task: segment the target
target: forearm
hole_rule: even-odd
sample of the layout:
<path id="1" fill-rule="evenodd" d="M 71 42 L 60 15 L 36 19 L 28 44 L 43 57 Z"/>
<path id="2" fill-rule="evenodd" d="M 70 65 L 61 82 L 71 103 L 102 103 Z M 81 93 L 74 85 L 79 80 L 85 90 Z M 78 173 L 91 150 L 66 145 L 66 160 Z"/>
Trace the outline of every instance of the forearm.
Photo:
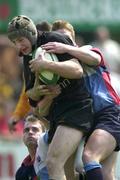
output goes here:
<path id="1" fill-rule="evenodd" d="M 47 97 L 49 96 L 45 96 L 43 100 L 40 101 L 36 109 L 35 108 L 35 113 L 39 116 L 41 117 L 46 116 L 48 115 L 49 111 L 49 109 L 53 101 L 54 100 Z"/>
<path id="2" fill-rule="evenodd" d="M 82 77 L 83 73 L 83 70 L 80 64 L 77 59 L 71 59 L 71 60 L 60 62 L 55 62 L 49 61 L 47 65 L 46 69 L 51 71 L 61 76 L 62 77 L 70 79 L 80 79 L 78 78 Z"/>
<path id="3" fill-rule="evenodd" d="M 81 61 L 82 62 L 89 65 L 95 66 L 99 64 L 101 60 L 101 57 L 99 56 L 100 55 L 92 51 L 88 48 L 86 46 L 86 49 L 84 45 L 84 47 L 79 47 L 71 46 L 67 45 L 66 48 L 66 52 L 70 54 Z"/>

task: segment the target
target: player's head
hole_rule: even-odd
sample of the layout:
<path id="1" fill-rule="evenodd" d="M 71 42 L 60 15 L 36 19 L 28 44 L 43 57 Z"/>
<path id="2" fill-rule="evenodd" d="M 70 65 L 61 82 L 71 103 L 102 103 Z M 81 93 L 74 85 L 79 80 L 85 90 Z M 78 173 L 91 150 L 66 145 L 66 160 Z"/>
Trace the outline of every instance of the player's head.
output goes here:
<path id="1" fill-rule="evenodd" d="M 36 44 L 37 40 L 37 33 L 38 35 L 36 27 L 32 20 L 26 16 L 22 15 L 20 15 L 15 17 L 9 22 L 8 27 L 8 38 L 16 44 L 16 40 L 21 40 L 17 42 L 24 40 L 20 38 L 28 39 L 26 40 L 27 44 L 27 46 L 26 48 L 24 41 L 23 44 L 21 42 L 21 45 L 23 45 L 23 47 L 21 47 L 21 49 L 23 52 L 23 54 L 27 54 L 30 50 L 31 49 L 32 51 L 32 47 Z M 28 52 L 26 49 L 31 45 L 31 47 L 29 47 L 29 51 Z M 25 53 L 23 50 L 26 50 Z M 19 48 L 20 50 L 20 47 L 18 47 Z M 29 44 L 28 42 L 29 40 Z M 20 46 L 20 44 L 18 45 Z"/>
<path id="2" fill-rule="evenodd" d="M 75 32 L 73 27 L 69 22 L 62 20 L 55 20 L 57 21 L 53 22 L 52 27 L 52 31 L 57 31 L 63 34 L 65 34 L 69 36 L 74 42 L 75 38 Z"/>
<path id="3" fill-rule="evenodd" d="M 35 25 L 31 19 L 26 16 L 22 15 L 20 15 L 15 17 L 9 22 L 8 27 L 8 36 L 10 40 L 14 40 L 16 38 L 20 37 L 24 37 L 28 38 L 32 45 L 34 45 L 36 43 L 37 39 L 37 30 Z"/>
<path id="4" fill-rule="evenodd" d="M 36 27 L 38 31 L 43 31 L 41 32 L 45 31 L 49 31 L 47 32 L 51 31 L 52 25 L 46 21 L 44 21 L 42 22 L 37 24 Z"/>
<path id="5" fill-rule="evenodd" d="M 33 147 L 37 147 L 38 141 L 39 138 L 43 131 L 45 131 L 45 127 L 43 123 L 42 122 L 41 120 L 36 117 L 32 115 L 29 115 L 25 120 L 25 122 L 23 132 L 23 140 L 25 145 L 29 148 Z"/>

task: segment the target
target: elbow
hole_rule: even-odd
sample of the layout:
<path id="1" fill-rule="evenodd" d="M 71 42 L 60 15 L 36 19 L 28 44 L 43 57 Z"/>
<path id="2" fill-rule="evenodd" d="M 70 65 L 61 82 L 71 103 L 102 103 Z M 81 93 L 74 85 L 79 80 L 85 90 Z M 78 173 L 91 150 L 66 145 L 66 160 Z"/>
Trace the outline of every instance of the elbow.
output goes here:
<path id="1" fill-rule="evenodd" d="M 78 61 L 79 60 L 74 59 L 74 61 L 76 64 L 74 66 L 74 71 L 75 79 L 80 79 L 83 75 L 83 69 L 81 65 Z"/>
<path id="2" fill-rule="evenodd" d="M 94 56 L 93 61 L 93 65 L 98 66 L 100 64 L 101 60 L 101 58 L 99 54 L 96 54 L 96 56 Z"/>
<path id="3" fill-rule="evenodd" d="M 100 64 L 101 60 L 99 58 L 95 58 L 93 62 L 94 67 L 95 66 L 98 66 Z"/>

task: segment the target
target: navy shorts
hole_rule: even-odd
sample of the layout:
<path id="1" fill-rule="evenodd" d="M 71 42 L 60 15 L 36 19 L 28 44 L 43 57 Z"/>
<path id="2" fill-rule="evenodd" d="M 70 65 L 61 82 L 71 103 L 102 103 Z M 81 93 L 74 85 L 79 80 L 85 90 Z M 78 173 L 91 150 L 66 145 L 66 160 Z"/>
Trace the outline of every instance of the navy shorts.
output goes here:
<path id="1" fill-rule="evenodd" d="M 108 132 L 115 138 L 117 145 L 115 149 L 115 151 L 119 151 L 120 149 L 120 106 L 114 105 L 115 106 L 110 106 L 104 109 L 97 113 L 96 113 L 94 121 L 95 125 L 94 123 L 94 129 L 93 127 L 92 131 L 96 129 L 102 129 Z"/>
<path id="2" fill-rule="evenodd" d="M 50 124 L 49 137 L 49 141 L 50 143 L 52 139 L 56 130 L 57 126 L 60 125 L 68 126 L 79 130 L 83 132 L 87 135 L 87 134 L 90 130 L 93 125 L 93 116 L 92 101 L 89 97 L 88 99 L 80 101 L 74 102 L 72 101 L 68 102 L 61 102 L 57 104 L 54 105 L 52 109 L 51 116 Z"/>

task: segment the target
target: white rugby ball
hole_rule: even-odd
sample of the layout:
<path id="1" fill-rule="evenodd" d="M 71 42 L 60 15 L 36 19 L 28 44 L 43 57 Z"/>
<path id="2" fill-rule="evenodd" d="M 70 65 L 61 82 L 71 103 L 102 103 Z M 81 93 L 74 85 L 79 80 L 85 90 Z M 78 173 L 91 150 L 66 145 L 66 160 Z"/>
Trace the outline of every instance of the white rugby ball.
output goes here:
<path id="1" fill-rule="evenodd" d="M 60 77 L 60 76 L 52 72 L 47 70 L 44 70 L 40 72 L 39 75 L 39 79 L 44 83 L 48 85 L 52 85 L 56 84 Z M 58 61 L 58 59 L 56 55 L 52 53 L 50 53 L 44 52 L 44 55 L 47 61 Z M 35 58 L 38 58 L 39 56 L 42 52 L 43 51 L 44 51 L 40 46 L 35 52 Z"/>

